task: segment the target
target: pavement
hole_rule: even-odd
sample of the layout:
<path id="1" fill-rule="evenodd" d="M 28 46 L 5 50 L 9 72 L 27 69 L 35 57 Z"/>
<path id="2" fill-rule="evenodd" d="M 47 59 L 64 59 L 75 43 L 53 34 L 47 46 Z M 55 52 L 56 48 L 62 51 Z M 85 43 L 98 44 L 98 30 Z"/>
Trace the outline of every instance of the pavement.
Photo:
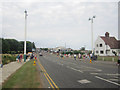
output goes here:
<path id="1" fill-rule="evenodd" d="M 2 84 L 6 79 L 7 81 L 7 78 L 17 70 L 24 64 L 25 64 L 24 60 L 22 60 L 22 63 L 18 62 L 20 63 L 16 62 L 18 61 L 12 62 L 8 64 L 3 65 L 3 68 L 0 68 L 0 90 L 2 88 Z M 26 63 L 28 60 L 27 58 Z"/>
<path id="2" fill-rule="evenodd" d="M 119 68 L 116 64 L 116 62 L 97 61 L 92 61 L 92 63 L 89 62 L 89 60 L 78 60 L 80 59 L 75 60 L 72 58 L 67 58 L 69 57 L 62 58 L 55 55 L 54 54 L 44 53 L 43 56 L 39 56 L 39 61 L 43 67 L 46 71 L 46 72 L 43 71 L 41 67 L 37 64 L 39 66 L 43 80 L 44 84 L 44 88 L 52 88 L 51 85 L 51 83 L 54 87 L 55 85 L 59 87 L 57 88 L 104 88 L 111 88 L 118 89 L 120 87 L 119 76 L 120 78 L 120 73 L 118 72 Z M 49 79 L 48 81 L 46 77 L 45 78 L 45 73 L 47 74 L 49 75 L 48 79 Z"/>

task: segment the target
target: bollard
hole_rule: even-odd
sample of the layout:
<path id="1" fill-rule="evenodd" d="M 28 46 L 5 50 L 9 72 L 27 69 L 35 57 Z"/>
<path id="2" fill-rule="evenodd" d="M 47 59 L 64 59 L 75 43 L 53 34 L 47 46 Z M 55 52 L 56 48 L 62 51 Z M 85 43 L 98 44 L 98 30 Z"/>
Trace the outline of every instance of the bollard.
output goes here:
<path id="1" fill-rule="evenodd" d="M 35 60 L 33 65 L 37 65 L 36 64 Z"/>
<path id="2" fill-rule="evenodd" d="M 112 59 L 113 63 L 114 61 L 114 56 Z"/>
<path id="3" fill-rule="evenodd" d="M 90 58 L 90 63 L 92 63 L 92 60 Z"/>
<path id="4" fill-rule="evenodd" d="M 103 56 L 103 60 L 104 62 L 104 58 Z"/>

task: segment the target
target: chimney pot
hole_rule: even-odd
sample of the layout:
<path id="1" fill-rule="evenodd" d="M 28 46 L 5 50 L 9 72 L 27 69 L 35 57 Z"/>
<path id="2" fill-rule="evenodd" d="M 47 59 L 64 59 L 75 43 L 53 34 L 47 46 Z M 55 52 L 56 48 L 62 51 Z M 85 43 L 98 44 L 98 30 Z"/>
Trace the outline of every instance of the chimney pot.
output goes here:
<path id="1" fill-rule="evenodd" d="M 107 31 L 105 34 L 105 37 L 109 37 L 109 33 Z"/>

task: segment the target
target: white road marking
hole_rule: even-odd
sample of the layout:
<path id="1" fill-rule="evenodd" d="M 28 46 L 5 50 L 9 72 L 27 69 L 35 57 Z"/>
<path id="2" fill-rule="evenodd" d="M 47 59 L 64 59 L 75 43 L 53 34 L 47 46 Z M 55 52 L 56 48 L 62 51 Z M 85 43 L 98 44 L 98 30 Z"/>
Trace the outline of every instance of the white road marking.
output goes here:
<path id="1" fill-rule="evenodd" d="M 83 68 L 84 70 L 82 71 L 100 71 L 101 72 L 103 70 L 95 68 L 86 66 L 80 65 L 82 66 L 76 66 L 79 68 Z"/>
<path id="2" fill-rule="evenodd" d="M 76 69 L 68 66 L 66 67 L 69 68 L 75 71 L 77 71 L 83 73 L 83 71 L 79 70 Z"/>
<path id="3" fill-rule="evenodd" d="M 108 75 L 119 76 L 120 74 L 116 73 L 117 74 L 106 74 Z"/>
<path id="4" fill-rule="evenodd" d="M 89 73 L 95 75 L 99 75 L 101 73 Z"/>
<path id="5" fill-rule="evenodd" d="M 110 79 L 108 80 L 114 81 L 118 81 L 118 79 Z"/>
<path id="6" fill-rule="evenodd" d="M 117 74 L 113 74 L 103 73 L 91 73 L 89 74 L 98 75 L 103 75 L 114 76 L 119 76 L 120 74 L 116 73 Z"/>
<path id="7" fill-rule="evenodd" d="M 120 86 L 120 84 L 119 84 L 115 82 L 113 82 L 109 80 L 96 76 L 95 77 L 97 78 L 105 81 L 116 85 Z"/>
<path id="8" fill-rule="evenodd" d="M 86 80 L 88 79 L 84 79 L 82 80 L 78 80 L 78 82 L 82 84 L 91 83 L 91 81 Z"/>
<path id="9" fill-rule="evenodd" d="M 79 72 L 83 73 L 83 71 L 79 70 L 76 69 L 71 67 L 71 69 Z"/>

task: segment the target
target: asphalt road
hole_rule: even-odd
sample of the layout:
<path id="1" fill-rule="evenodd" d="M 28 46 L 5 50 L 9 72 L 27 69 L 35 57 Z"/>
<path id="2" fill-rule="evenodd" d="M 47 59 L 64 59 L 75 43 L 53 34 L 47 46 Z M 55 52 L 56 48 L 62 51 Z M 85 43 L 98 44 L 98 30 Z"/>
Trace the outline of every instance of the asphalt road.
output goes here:
<path id="1" fill-rule="evenodd" d="M 38 58 L 40 63 L 40 64 L 37 62 L 37 66 L 38 65 L 41 72 L 41 77 L 43 81 L 44 87 L 45 88 L 51 88 L 57 86 L 59 88 L 118 88 L 120 87 L 119 78 L 120 74 L 118 72 L 118 66 L 113 62 L 98 61 L 94 61 L 91 63 L 90 64 L 89 60 L 75 60 L 72 58 L 67 58 L 69 57 L 63 58 L 59 57 L 53 54 L 48 53 L 44 53 L 43 56 L 39 56 L 38 54 Z M 44 67 L 40 67 L 40 65 L 41 64 Z M 44 68 L 44 70 L 41 69 Z M 46 73 L 46 74 L 44 73 L 45 71 Z M 48 74 L 49 76 L 46 75 Z M 51 80 L 52 78 L 52 82 Z M 51 85 L 52 83 L 52 87 Z"/>

